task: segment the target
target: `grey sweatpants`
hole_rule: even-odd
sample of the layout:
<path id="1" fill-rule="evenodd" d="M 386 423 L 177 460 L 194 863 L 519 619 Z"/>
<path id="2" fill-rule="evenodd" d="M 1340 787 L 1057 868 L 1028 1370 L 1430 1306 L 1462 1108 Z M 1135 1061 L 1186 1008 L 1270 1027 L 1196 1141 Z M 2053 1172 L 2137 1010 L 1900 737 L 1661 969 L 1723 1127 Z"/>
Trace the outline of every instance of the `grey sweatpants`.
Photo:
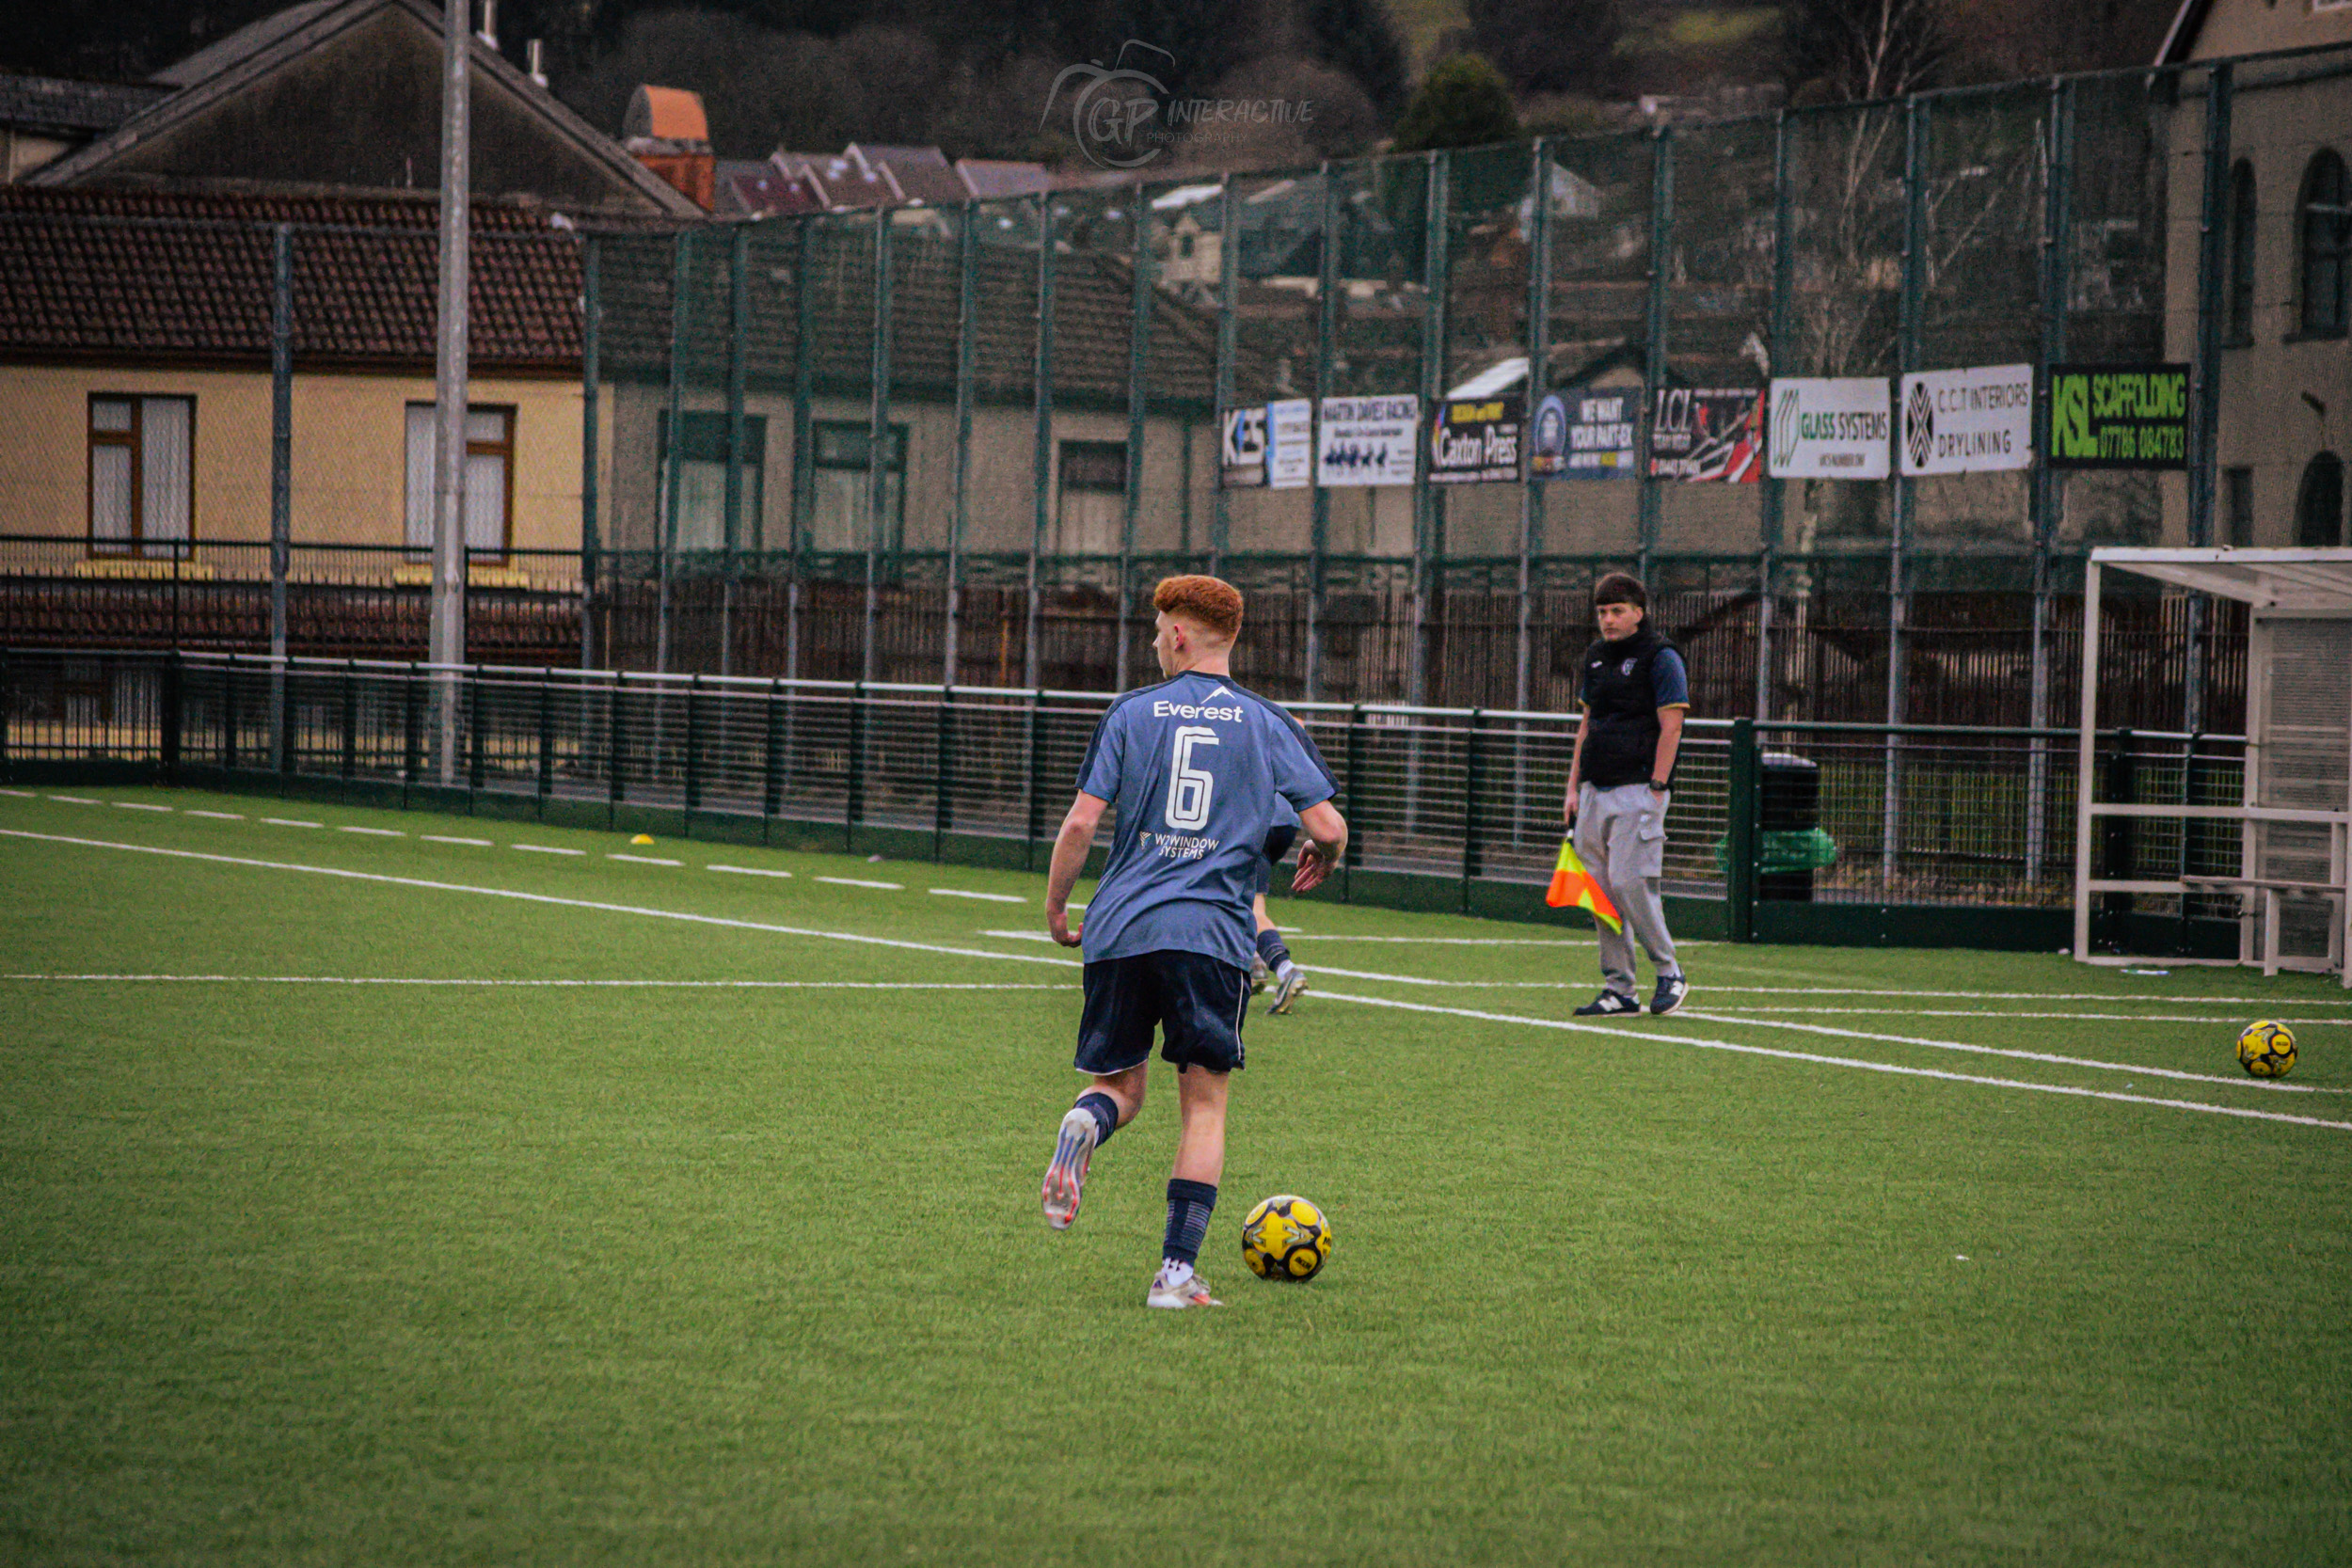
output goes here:
<path id="1" fill-rule="evenodd" d="M 1599 957 L 1606 989 L 1629 997 L 1636 995 L 1634 941 L 1638 940 L 1660 976 L 1682 973 L 1664 921 L 1660 891 L 1665 838 L 1664 816 L 1671 797 L 1653 794 L 1644 783 L 1606 789 L 1581 784 L 1573 841 L 1579 857 L 1610 895 L 1623 922 L 1624 933 L 1614 933 L 1598 921 Z"/>

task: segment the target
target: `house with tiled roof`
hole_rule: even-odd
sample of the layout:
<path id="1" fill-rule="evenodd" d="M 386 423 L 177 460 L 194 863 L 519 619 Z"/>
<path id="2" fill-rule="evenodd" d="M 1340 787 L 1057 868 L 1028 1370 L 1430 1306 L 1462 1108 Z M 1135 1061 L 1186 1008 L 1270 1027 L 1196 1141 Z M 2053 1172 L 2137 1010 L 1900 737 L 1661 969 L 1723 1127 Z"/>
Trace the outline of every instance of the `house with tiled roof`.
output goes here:
<path id="1" fill-rule="evenodd" d="M 291 278 L 292 525 L 298 545 L 383 547 L 375 571 L 389 582 L 430 539 L 438 203 L 430 198 L 247 195 L 0 185 L 0 532 L 14 542 L 56 541 L 39 560 L 107 574 L 139 562 L 186 562 L 214 575 L 262 570 L 251 546 L 270 537 L 273 321 L 278 237 L 286 234 Z M 577 548 L 581 484 L 580 238 L 544 210 L 486 200 L 473 208 L 468 538 L 484 568 L 532 550 Z"/>

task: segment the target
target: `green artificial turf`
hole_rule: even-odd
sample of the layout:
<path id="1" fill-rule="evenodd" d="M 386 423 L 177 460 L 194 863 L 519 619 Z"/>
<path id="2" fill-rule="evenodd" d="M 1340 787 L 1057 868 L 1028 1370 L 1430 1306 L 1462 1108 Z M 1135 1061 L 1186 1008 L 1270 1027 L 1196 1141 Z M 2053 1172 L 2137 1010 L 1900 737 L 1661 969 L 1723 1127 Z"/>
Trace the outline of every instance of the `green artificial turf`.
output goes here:
<path id="1" fill-rule="evenodd" d="M 1037 1180 L 1070 1096 L 1077 970 L 1020 931 L 1041 927 L 1042 879 L 192 793 L 89 789 L 1 799 L 1 855 L 0 1123 L 0 1560 L 34 1562 L 1070 1563 L 2320 1563 L 2351 1556 L 2349 1130 L 2025 1088 L 2038 1085 L 2352 1123 L 2344 992 L 2321 979 L 2213 970 L 2126 974 L 2042 956 L 1692 946 L 1689 1013 L 1575 1032 L 1541 1027 L 1590 995 L 1595 958 L 1577 932 L 1306 903 L 1278 905 L 1316 983 L 1292 1018 L 1253 1018 L 1206 1274 L 1231 1305 L 1219 1312 L 1146 1313 L 1174 1125 L 1172 1083 L 1098 1156 L 1078 1226 L 1053 1235 L 1037 1214 Z M 1334 1261 L 1308 1287 L 1261 1284 L 1237 1263 L 1239 1216 L 1275 1191 L 1306 1193 L 1333 1216 Z M 2267 1010 L 2300 1022 L 2299 1094 L 2254 1086 L 2230 1058 L 2236 1024 Z M 262 983 L 259 978 L 801 981 L 1043 989 L 885 990 Z M 1366 936 L 1562 940 L 1567 946 L 1349 942 Z M 2131 1070 L 1947 1050 L 1955 1044 L 2130 1065 Z"/>

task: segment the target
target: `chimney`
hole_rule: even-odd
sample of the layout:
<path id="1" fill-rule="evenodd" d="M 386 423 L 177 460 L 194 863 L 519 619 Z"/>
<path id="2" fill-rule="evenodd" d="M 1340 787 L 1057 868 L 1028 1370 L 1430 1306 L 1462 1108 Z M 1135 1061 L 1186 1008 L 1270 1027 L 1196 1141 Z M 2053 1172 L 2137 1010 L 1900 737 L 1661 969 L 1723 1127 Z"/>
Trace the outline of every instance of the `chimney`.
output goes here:
<path id="1" fill-rule="evenodd" d="M 488 47 L 495 51 L 499 44 L 496 27 L 496 0 L 482 0 L 483 16 L 481 27 L 478 36 Z"/>
<path id="2" fill-rule="evenodd" d="M 716 204 L 715 162 L 701 98 L 694 92 L 646 84 L 635 89 L 625 116 L 623 133 L 624 148 L 645 167 L 708 211 Z"/>
<path id="3" fill-rule="evenodd" d="M 543 88 L 548 87 L 548 80 L 545 72 L 543 55 L 543 40 L 533 38 L 527 44 L 528 73 L 532 80 Z"/>

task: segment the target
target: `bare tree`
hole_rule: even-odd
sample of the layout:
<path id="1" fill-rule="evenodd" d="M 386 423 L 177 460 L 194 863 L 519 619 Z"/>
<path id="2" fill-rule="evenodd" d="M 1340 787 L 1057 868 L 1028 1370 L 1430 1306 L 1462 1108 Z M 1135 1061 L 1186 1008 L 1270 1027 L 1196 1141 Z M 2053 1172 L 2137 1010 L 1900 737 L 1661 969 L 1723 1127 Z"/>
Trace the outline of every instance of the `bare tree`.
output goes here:
<path id="1" fill-rule="evenodd" d="M 1792 102 L 1860 102 L 1897 97 L 1934 85 L 1954 49 L 1942 0 L 1795 0 L 1787 12 L 1784 70 Z"/>

